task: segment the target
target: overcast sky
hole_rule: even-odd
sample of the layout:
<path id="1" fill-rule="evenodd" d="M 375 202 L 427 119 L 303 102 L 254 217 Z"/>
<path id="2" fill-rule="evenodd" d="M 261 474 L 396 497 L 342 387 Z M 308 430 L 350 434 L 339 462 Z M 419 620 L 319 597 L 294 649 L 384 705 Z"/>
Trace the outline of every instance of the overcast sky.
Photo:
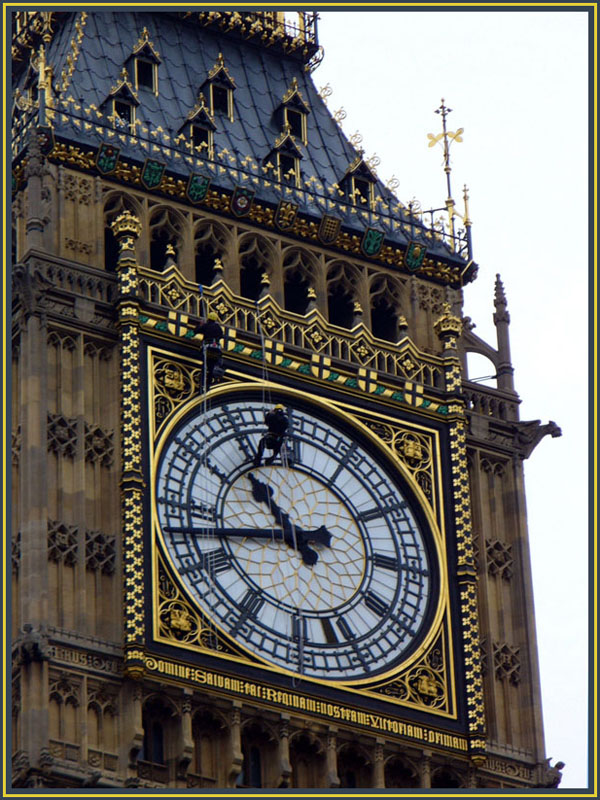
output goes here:
<path id="1" fill-rule="evenodd" d="M 448 129 L 464 128 L 463 142 L 451 145 L 453 197 L 461 200 L 463 183 L 469 185 L 474 253 L 480 277 L 465 289 L 465 312 L 476 324 L 475 332 L 495 347 L 495 327 L 492 320 L 495 274 L 501 273 L 508 301 L 515 386 L 522 400 L 521 420 L 555 421 L 562 429 L 562 438 L 545 437 L 525 463 L 529 530 L 532 554 L 547 756 L 566 762 L 561 789 L 587 785 L 587 755 L 588 469 L 588 307 L 589 289 L 587 182 L 588 103 L 587 15 L 572 11 L 430 11 L 333 11 L 320 14 L 319 35 L 326 57 L 312 76 L 318 88 L 330 84 L 329 108 L 347 112 L 342 127 L 349 136 L 360 131 L 366 158 L 376 153 L 382 161 L 376 171 L 386 181 L 394 176 L 400 181 L 396 194 L 405 203 L 416 197 L 424 208 L 443 206 L 447 193 L 440 146 L 429 149 L 427 134 L 441 132 L 441 118 L 434 112 L 443 97 L 450 109 Z"/>

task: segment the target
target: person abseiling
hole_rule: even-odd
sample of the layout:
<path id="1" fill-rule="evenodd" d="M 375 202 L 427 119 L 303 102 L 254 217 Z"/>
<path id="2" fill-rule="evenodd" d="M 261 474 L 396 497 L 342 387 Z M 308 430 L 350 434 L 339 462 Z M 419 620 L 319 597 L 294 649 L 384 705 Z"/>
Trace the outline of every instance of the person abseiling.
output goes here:
<path id="1" fill-rule="evenodd" d="M 205 384 L 206 391 L 208 391 L 214 380 L 218 380 L 223 374 L 225 370 L 220 343 L 224 335 L 222 327 L 218 322 L 218 318 L 216 313 L 210 312 L 207 317 L 206 321 L 200 323 L 195 332 L 203 335 L 203 352 L 205 360 L 206 377 Z"/>
<path id="2" fill-rule="evenodd" d="M 254 466 L 260 466 L 262 458 L 265 448 L 272 451 L 272 455 L 265 459 L 265 464 L 271 464 L 279 453 L 289 424 L 283 404 L 277 404 L 273 409 L 265 414 L 265 422 L 267 426 L 267 433 L 262 436 L 259 442 L 258 451 L 254 459 Z"/>

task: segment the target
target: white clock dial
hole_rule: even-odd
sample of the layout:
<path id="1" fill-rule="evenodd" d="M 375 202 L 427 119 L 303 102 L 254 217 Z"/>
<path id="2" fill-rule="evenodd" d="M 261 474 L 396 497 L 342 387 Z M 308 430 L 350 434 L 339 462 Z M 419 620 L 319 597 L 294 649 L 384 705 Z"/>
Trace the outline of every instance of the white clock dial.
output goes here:
<path id="1" fill-rule="evenodd" d="M 393 467 L 372 452 L 372 445 L 334 415 L 326 417 L 323 410 L 285 398 L 290 425 L 282 454 L 272 465 L 256 467 L 252 464 L 264 426 L 264 405 L 258 398 L 233 396 L 212 402 L 210 410 L 195 409 L 162 441 L 158 463 L 155 502 L 163 542 L 189 596 L 218 628 L 260 659 L 293 672 L 332 681 L 366 680 L 387 671 L 404 659 L 423 636 L 432 596 L 432 561 L 422 523 L 412 509 Z"/>

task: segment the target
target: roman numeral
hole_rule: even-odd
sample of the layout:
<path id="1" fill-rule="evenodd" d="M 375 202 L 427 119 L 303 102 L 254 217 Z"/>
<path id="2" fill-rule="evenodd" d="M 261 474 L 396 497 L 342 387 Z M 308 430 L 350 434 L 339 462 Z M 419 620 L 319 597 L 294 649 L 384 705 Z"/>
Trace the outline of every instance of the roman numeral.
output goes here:
<path id="1" fill-rule="evenodd" d="M 373 553 L 372 559 L 374 567 L 379 567 L 385 569 L 397 571 L 399 567 L 397 559 L 383 554 L 377 553 Z"/>
<path id="2" fill-rule="evenodd" d="M 366 606 L 376 614 L 381 617 L 383 617 L 389 612 L 389 606 L 377 595 L 369 589 L 365 594 L 364 601 Z"/>
<path id="3" fill-rule="evenodd" d="M 239 603 L 241 610 L 239 617 L 235 621 L 231 629 L 231 634 L 236 635 L 247 620 L 250 618 L 256 619 L 260 610 L 264 604 L 264 599 L 249 588 L 246 593 Z"/>
<path id="4" fill-rule="evenodd" d="M 359 513 L 358 517 L 361 521 L 366 522 L 382 517 L 386 514 L 404 510 L 407 506 L 406 502 L 402 501 L 398 503 L 394 501 L 386 505 L 378 506 Z"/>
<path id="5" fill-rule="evenodd" d="M 327 480 L 327 484 L 330 488 L 334 485 L 336 480 L 350 460 L 357 448 L 357 444 L 353 441 L 351 445 L 347 451 L 338 462 L 338 465 L 332 476 Z"/>
<path id="6" fill-rule="evenodd" d="M 320 621 L 327 644 L 338 644 L 338 639 L 334 629 L 329 618 L 321 618 Z"/>
<path id="7" fill-rule="evenodd" d="M 218 574 L 231 568 L 230 555 L 220 548 L 213 550 L 202 553 L 199 561 L 191 561 L 180 568 L 180 574 L 186 574 L 202 570 L 208 572 L 212 575 Z"/>
<path id="8" fill-rule="evenodd" d="M 336 624 L 339 629 L 346 640 L 351 640 L 355 638 L 355 634 L 350 627 L 344 618 L 340 616 L 340 618 L 336 620 Z"/>

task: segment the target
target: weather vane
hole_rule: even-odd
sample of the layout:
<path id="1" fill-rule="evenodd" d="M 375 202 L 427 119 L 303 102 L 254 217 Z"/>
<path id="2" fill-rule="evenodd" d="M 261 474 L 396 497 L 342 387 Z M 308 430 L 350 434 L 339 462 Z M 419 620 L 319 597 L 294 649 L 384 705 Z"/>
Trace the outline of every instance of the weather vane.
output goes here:
<path id="1" fill-rule="evenodd" d="M 448 199 L 452 199 L 450 176 L 451 171 L 450 162 L 450 145 L 453 141 L 462 142 L 462 134 L 465 128 L 460 128 L 455 131 L 447 131 L 446 119 L 448 115 L 453 110 L 445 106 L 444 101 L 442 97 L 440 107 L 434 112 L 442 115 L 442 132 L 436 135 L 428 133 L 429 143 L 429 147 L 432 147 L 443 139 L 444 161 L 444 170 L 446 174 L 447 181 Z"/>

